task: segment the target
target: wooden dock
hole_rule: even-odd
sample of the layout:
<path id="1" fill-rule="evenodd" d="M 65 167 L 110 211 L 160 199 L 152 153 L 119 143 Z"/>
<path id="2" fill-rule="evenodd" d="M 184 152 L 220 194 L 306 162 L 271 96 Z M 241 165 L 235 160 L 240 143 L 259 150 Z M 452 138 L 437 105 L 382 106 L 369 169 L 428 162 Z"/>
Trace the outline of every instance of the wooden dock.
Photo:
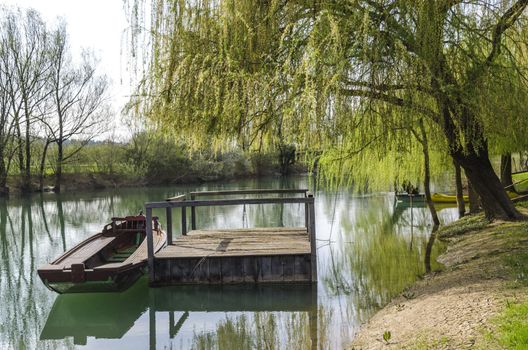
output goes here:
<path id="1" fill-rule="evenodd" d="M 153 208 L 165 208 L 167 216 L 167 246 L 154 255 L 149 245 L 149 285 L 200 284 L 269 283 L 315 283 L 317 279 L 317 267 L 316 260 L 314 198 L 307 190 L 289 190 L 252 190 L 201 192 L 196 192 L 171 198 L 165 202 L 146 203 L 147 227 L 147 236 L 150 243 L 152 229 L 149 225 Z M 274 227 L 239 229 L 197 229 L 196 207 L 206 206 L 282 204 L 299 203 L 304 204 L 305 220 L 305 227 Z M 172 211 L 176 208 L 181 209 L 181 228 L 182 236 L 172 240 Z M 278 194 L 282 197 L 225 199 L 226 196 L 241 195 L 262 195 L 265 194 Z M 217 199 L 197 200 L 203 196 L 221 196 L 225 198 Z M 192 230 L 188 231 L 187 208 L 190 208 L 191 218 L 190 222 Z"/>

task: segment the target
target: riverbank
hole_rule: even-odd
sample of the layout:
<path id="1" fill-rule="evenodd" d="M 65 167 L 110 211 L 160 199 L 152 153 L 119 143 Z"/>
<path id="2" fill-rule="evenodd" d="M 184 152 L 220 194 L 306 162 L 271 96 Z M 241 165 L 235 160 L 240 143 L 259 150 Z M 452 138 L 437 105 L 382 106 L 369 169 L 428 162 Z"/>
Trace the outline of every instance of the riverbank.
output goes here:
<path id="1" fill-rule="evenodd" d="M 61 192 L 65 193 L 68 192 L 94 190 L 134 187 L 145 187 L 149 186 L 193 184 L 206 183 L 212 183 L 222 181 L 232 181 L 240 179 L 255 178 L 277 177 L 284 176 L 273 168 L 268 171 L 252 172 L 242 172 L 226 174 L 218 173 L 203 175 L 199 175 L 192 172 L 184 174 L 175 174 L 171 176 L 168 174 L 162 177 L 151 177 L 131 174 L 119 173 L 69 173 L 63 174 L 61 185 Z M 10 176 L 8 180 L 9 196 L 16 196 L 24 194 L 22 190 L 22 179 L 17 176 Z M 43 189 L 44 192 L 54 192 L 54 176 L 45 177 Z M 300 175 L 308 173 L 307 167 L 301 165 L 290 168 L 288 175 Z M 32 182 L 32 188 L 30 193 L 40 192 L 38 179 L 34 178 Z"/>
<path id="2" fill-rule="evenodd" d="M 528 348 L 528 222 L 488 222 L 483 215 L 464 218 L 442 228 L 437 233 L 437 238 L 447 242 L 448 248 L 437 260 L 446 266 L 444 270 L 430 273 L 383 308 L 360 329 L 349 349 L 485 349 Z M 522 204 L 519 209 L 528 216 L 528 205 Z"/>

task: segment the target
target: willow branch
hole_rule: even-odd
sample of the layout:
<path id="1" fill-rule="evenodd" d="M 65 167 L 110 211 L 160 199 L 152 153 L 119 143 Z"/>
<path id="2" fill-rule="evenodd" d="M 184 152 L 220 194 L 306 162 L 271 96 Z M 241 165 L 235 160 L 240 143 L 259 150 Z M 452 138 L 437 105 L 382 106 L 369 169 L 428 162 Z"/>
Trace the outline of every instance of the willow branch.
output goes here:
<path id="1" fill-rule="evenodd" d="M 370 90 L 352 89 L 347 89 L 343 88 L 345 89 L 341 89 L 341 93 L 346 96 L 357 97 L 364 97 L 377 100 L 391 104 L 397 106 L 408 108 L 412 110 L 422 114 L 430 118 L 435 122 L 440 122 L 440 115 L 433 110 L 424 106 L 418 105 L 415 103 L 397 96 L 390 95 L 382 92 Z"/>
<path id="2" fill-rule="evenodd" d="M 364 81 L 346 80 L 344 83 L 347 85 L 358 87 L 363 87 L 379 91 L 387 91 L 408 90 L 412 90 L 421 92 L 432 95 L 434 93 L 429 89 L 420 85 L 396 84 L 389 84 L 383 83 L 377 84 Z"/>
<path id="3" fill-rule="evenodd" d="M 496 25 L 492 37 L 492 46 L 491 50 L 486 59 L 484 65 L 488 67 L 501 52 L 501 39 L 504 32 L 509 28 L 514 25 L 517 20 L 521 16 L 528 4 L 528 0 L 519 0 L 503 14 Z"/>

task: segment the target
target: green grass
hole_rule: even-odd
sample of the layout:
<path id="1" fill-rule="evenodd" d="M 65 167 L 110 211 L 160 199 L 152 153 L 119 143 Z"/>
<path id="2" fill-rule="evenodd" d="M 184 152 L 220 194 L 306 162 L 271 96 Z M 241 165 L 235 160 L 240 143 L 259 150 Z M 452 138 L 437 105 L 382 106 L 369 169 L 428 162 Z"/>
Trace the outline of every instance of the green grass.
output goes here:
<path id="1" fill-rule="evenodd" d="M 518 202 L 515 204 L 517 207 L 528 208 L 528 201 L 521 201 L 523 202 Z"/>
<path id="2" fill-rule="evenodd" d="M 504 311 L 498 316 L 491 321 L 496 325 L 496 329 L 488 334 L 488 340 L 499 344 L 501 348 L 508 349 L 528 349 L 528 302 L 523 303 L 515 303 L 517 304 L 508 303 Z"/>
<path id="3" fill-rule="evenodd" d="M 528 252 L 515 252 L 506 256 L 505 257 L 505 265 L 510 269 L 513 278 L 515 282 L 523 286 L 528 286 Z"/>
<path id="4" fill-rule="evenodd" d="M 438 238 L 446 238 L 453 237 L 465 234 L 469 232 L 476 231 L 480 230 L 486 227 L 490 222 L 483 214 L 476 215 L 466 216 L 452 223 L 445 226 L 441 227 L 438 233 Z"/>
<path id="5" fill-rule="evenodd" d="M 522 173 L 513 175 L 512 178 L 514 183 L 521 181 L 525 181 L 517 185 L 515 185 L 515 189 L 518 191 L 527 191 L 528 189 L 528 172 L 524 173 Z"/>

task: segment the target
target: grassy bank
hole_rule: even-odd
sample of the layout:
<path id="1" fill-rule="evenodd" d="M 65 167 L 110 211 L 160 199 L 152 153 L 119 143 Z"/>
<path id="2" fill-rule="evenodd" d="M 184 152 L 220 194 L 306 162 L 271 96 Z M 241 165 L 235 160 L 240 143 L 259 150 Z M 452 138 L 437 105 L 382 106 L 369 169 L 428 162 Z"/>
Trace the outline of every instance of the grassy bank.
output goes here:
<path id="1" fill-rule="evenodd" d="M 438 231 L 436 237 L 447 242 L 448 248 L 438 259 L 446 268 L 427 275 L 381 310 L 361 330 L 350 347 L 354 349 L 528 349 L 528 222 L 488 222 L 483 215 L 462 218 Z M 527 205 L 523 204 L 519 206 L 524 215 L 528 215 Z"/>
<path id="2" fill-rule="evenodd" d="M 182 148 L 174 149 L 170 145 L 159 140 L 146 152 L 140 152 L 129 144 L 95 144 L 87 146 L 75 157 L 63 165 L 61 187 L 61 192 L 96 189 L 155 185 L 168 185 L 222 181 L 244 178 L 306 173 L 310 167 L 301 159 L 296 159 L 294 154 L 286 163 L 279 152 L 269 152 L 265 153 L 234 151 L 219 153 L 191 153 Z M 8 176 L 7 184 L 10 194 L 18 194 L 22 192 L 24 180 L 15 166 L 11 171 L 17 171 Z M 51 162 L 44 172 L 44 189 L 53 189 L 55 182 L 54 174 L 56 170 Z M 32 168 L 30 192 L 39 191 L 39 169 L 36 164 Z"/>
<path id="3" fill-rule="evenodd" d="M 183 176 L 175 175 L 173 178 L 167 175 L 162 178 L 151 178 L 135 174 L 127 174 L 117 173 L 113 174 L 103 173 L 71 173 L 63 174 L 61 192 L 69 192 L 83 190 L 93 190 L 117 188 L 132 187 L 141 187 L 161 185 L 170 185 L 228 181 L 244 178 L 253 178 L 275 176 L 281 176 L 280 173 L 269 171 L 259 173 L 249 172 L 236 174 L 207 176 L 201 176 L 190 174 Z M 22 194 L 21 186 L 22 182 L 21 178 L 17 176 L 11 176 L 8 180 L 8 185 L 10 192 L 10 196 Z M 46 176 L 44 183 L 44 191 L 53 191 L 54 182 L 55 180 L 53 176 Z M 306 168 L 300 167 L 288 174 L 294 175 L 306 173 Z M 32 192 L 40 192 L 37 178 L 32 181 Z"/>

